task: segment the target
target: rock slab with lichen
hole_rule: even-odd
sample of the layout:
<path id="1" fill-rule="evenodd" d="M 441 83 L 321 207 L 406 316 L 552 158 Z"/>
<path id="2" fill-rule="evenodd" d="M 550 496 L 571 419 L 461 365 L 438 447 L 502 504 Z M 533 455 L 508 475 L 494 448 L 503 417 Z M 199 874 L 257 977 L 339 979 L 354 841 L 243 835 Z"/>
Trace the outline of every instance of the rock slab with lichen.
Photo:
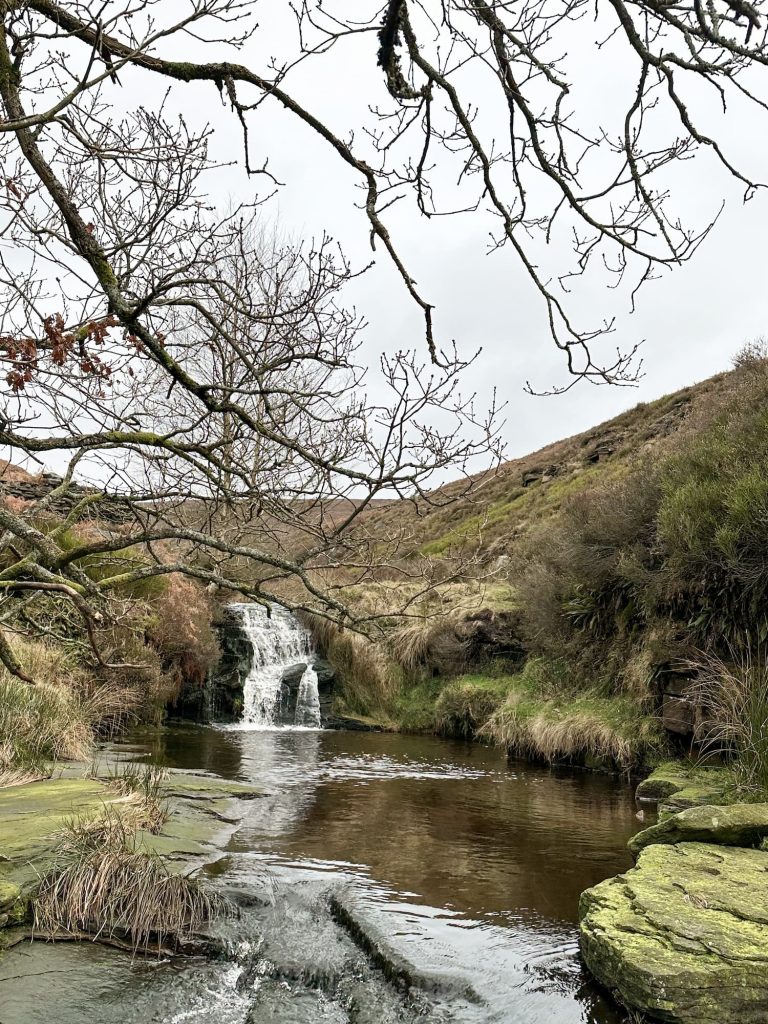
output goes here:
<path id="1" fill-rule="evenodd" d="M 711 843 L 728 846 L 757 847 L 768 835 L 768 803 L 752 803 L 754 804 L 710 805 L 692 807 L 664 819 L 633 836 L 627 845 L 635 859 L 643 849 L 654 844 L 673 844 L 683 842 Z"/>
<path id="2" fill-rule="evenodd" d="M 579 911 L 582 955 L 587 966 L 597 979 L 631 1007 L 669 1024 L 766 1024 L 768 1020 L 768 851 L 682 842 L 676 845 L 653 844 L 641 851 L 636 867 L 582 893 Z"/>

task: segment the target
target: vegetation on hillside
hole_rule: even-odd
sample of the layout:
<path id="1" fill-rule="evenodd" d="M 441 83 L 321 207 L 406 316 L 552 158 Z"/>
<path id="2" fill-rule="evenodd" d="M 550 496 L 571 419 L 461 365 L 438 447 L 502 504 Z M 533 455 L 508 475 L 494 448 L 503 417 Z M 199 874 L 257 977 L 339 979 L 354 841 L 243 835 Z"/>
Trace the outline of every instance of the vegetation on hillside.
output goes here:
<path id="1" fill-rule="evenodd" d="M 18 677 L 0 665 L 0 786 L 49 776 L 58 762 L 69 760 L 89 761 L 96 741 L 109 738 L 128 724 L 160 721 L 182 689 L 202 686 L 219 653 L 211 621 L 216 610 L 201 587 L 179 576 L 152 580 L 151 591 L 112 599 L 98 634 L 98 647 L 104 661 L 95 660 L 85 624 L 72 612 L 69 602 L 52 595 L 41 595 L 18 605 L 9 621 L 17 634 L 13 645 L 30 681 Z M 109 570 L 94 563 L 92 569 L 104 574 Z M 45 639 L 40 639 L 38 627 L 44 623 Z"/>
<path id="2" fill-rule="evenodd" d="M 485 737 L 518 752 L 550 760 L 607 758 L 626 769 L 662 755 L 666 744 L 658 719 L 661 683 L 666 674 L 681 673 L 698 680 L 693 690 L 703 710 L 700 741 L 743 754 L 746 774 L 756 786 L 768 767 L 768 754 L 757 740 L 765 723 L 765 692 L 754 681 L 765 678 L 763 651 L 768 632 L 768 574 L 765 570 L 765 547 L 768 540 L 768 366 L 762 346 L 751 346 L 738 357 L 735 372 L 636 409 L 590 433 L 508 466 L 482 484 L 477 503 L 487 502 L 485 513 L 468 500 L 452 509 L 450 522 L 439 511 L 417 525 L 419 538 L 445 530 L 438 539 L 418 541 L 417 551 L 438 550 L 447 559 L 456 545 L 471 546 L 495 584 L 484 596 L 504 595 L 498 605 L 488 602 L 504 644 L 472 645 L 477 622 L 454 610 L 392 632 L 388 650 L 403 683 L 389 698 L 379 692 L 368 713 L 383 707 L 387 718 L 406 728 Z"/>

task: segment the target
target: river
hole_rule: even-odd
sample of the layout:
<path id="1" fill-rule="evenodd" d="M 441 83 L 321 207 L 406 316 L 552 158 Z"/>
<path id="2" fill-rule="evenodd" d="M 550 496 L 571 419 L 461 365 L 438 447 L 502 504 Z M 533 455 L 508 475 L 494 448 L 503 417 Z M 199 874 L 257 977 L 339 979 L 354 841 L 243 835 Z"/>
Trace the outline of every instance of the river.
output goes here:
<path id="1" fill-rule="evenodd" d="M 479 745 L 418 736 L 295 729 L 204 728 L 191 726 L 164 730 L 151 739 L 121 746 L 122 755 L 260 785 L 267 795 L 250 803 L 245 820 L 223 845 L 221 858 L 206 870 L 211 879 L 248 903 L 241 919 L 220 926 L 229 946 L 223 959 L 149 963 L 94 946 L 24 945 L 0 961 L 0 1024 L 338 1024 L 587 1024 L 617 1024 L 625 1018 L 586 978 L 578 959 L 576 918 L 580 891 L 630 866 L 625 842 L 638 827 L 630 786 L 587 772 L 549 770 L 509 760 L 499 751 Z M 329 896 L 337 893 L 343 911 L 413 976 L 409 996 L 388 981 L 330 909 Z"/>

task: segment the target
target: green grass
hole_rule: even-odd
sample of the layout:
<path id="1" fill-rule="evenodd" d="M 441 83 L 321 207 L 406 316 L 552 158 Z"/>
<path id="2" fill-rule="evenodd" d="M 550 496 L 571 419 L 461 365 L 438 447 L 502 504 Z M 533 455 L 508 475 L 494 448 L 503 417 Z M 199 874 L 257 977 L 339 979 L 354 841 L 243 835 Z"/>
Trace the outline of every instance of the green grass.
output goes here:
<path id="1" fill-rule="evenodd" d="M 521 488 L 513 497 L 502 503 L 491 505 L 483 512 L 466 518 L 458 525 L 443 535 L 422 545 L 419 552 L 426 556 L 439 556 L 444 554 L 451 548 L 462 544 L 470 539 L 482 537 L 483 530 L 508 518 L 512 512 L 519 509 L 523 503 L 523 499 L 530 498 L 530 492 Z"/>
<path id="2" fill-rule="evenodd" d="M 0 785 L 8 785 L 26 778 L 46 777 L 50 774 L 51 764 L 63 759 L 84 760 L 90 756 L 96 734 L 104 728 L 108 730 L 130 715 L 137 698 L 136 693 L 109 683 L 97 685 L 90 684 L 84 674 L 76 669 L 62 651 L 47 644 L 21 640 L 16 643 L 17 654 L 35 684 L 25 683 L 10 675 L 5 668 L 0 669 Z"/>
<path id="3" fill-rule="evenodd" d="M 550 763 L 565 761 L 585 763 L 606 758 L 621 770 L 628 771 L 638 767 L 665 748 L 664 734 L 659 719 L 645 713 L 636 700 L 624 695 L 605 695 L 598 690 L 575 693 L 543 694 L 529 675 L 523 673 L 511 682 L 507 698 L 492 715 L 481 731 L 481 735 L 519 755 L 540 758 Z"/>

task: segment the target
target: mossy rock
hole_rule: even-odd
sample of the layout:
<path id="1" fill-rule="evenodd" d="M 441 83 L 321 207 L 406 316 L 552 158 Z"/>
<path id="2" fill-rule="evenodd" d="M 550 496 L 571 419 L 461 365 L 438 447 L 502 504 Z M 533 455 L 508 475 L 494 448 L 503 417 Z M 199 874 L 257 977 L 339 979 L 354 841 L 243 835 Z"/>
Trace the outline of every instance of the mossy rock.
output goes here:
<path id="1" fill-rule="evenodd" d="M 676 845 L 651 845 L 641 852 L 636 868 L 583 892 L 579 909 L 582 956 L 593 975 L 629 1006 L 669 1024 L 736 1024 L 768 1022 L 768 852 L 698 843 L 683 843 Z"/>
<path id="2" fill-rule="evenodd" d="M 668 762 L 661 765 L 647 778 L 638 784 L 635 794 L 638 803 L 659 803 L 658 811 L 659 819 L 663 820 L 687 808 L 710 804 L 722 805 L 732 803 L 736 796 L 732 772 L 728 768 L 714 767 L 699 767 L 683 762 Z"/>
<path id="3" fill-rule="evenodd" d="M 757 847 L 768 834 L 768 803 L 723 806 L 709 805 L 689 808 L 673 815 L 638 833 L 629 840 L 628 847 L 636 858 L 642 850 L 652 844 L 672 844 L 682 842 L 698 842 L 730 846 Z"/>
<path id="4" fill-rule="evenodd" d="M 675 762 L 669 762 L 659 766 L 645 779 L 638 784 L 635 792 L 636 800 L 641 801 L 656 802 L 668 797 L 684 788 L 691 780 L 690 772 L 686 765 Z"/>
<path id="5" fill-rule="evenodd" d="M 50 862 L 56 842 L 56 834 L 72 819 L 94 818 L 103 814 L 105 804 L 117 798 L 100 782 L 84 779 L 59 778 L 0 789 L 0 881 L 18 886 L 23 890 L 36 881 L 41 870 Z"/>

